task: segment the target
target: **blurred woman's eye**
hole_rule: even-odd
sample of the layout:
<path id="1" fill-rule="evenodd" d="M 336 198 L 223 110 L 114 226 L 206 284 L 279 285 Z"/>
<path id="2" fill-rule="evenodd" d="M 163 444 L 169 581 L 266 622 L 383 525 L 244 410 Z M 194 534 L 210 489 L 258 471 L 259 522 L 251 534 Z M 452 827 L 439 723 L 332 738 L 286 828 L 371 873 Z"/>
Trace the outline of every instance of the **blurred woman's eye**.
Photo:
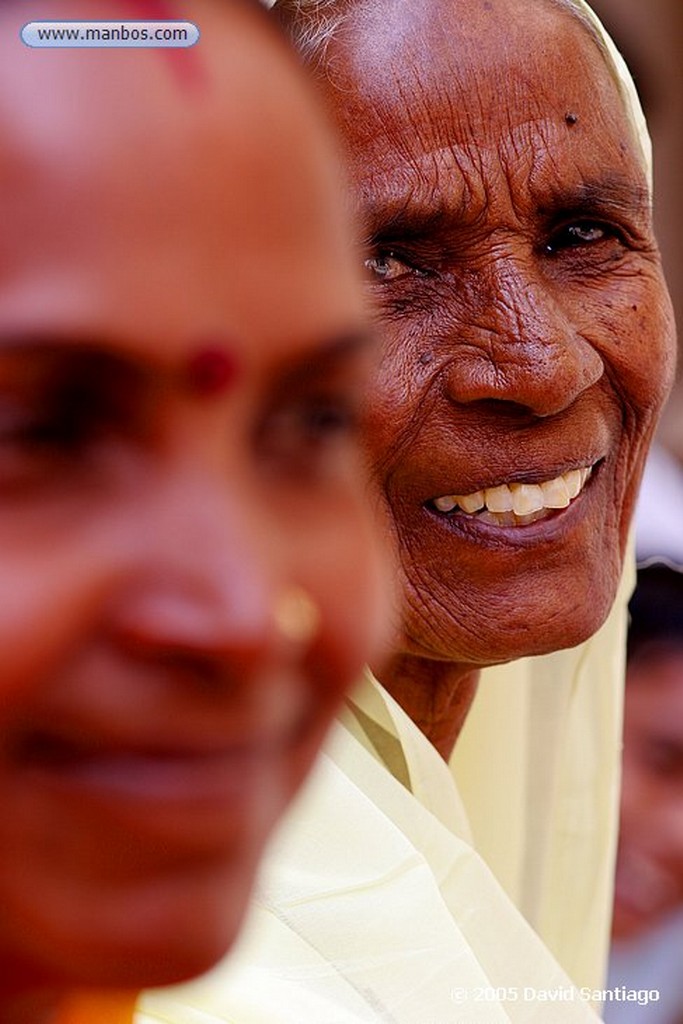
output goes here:
<path id="1" fill-rule="evenodd" d="M 396 280 L 411 274 L 419 274 L 420 272 L 393 252 L 389 251 L 367 258 L 364 262 L 364 266 L 369 275 L 371 280 L 386 282 Z"/>
<path id="2" fill-rule="evenodd" d="M 81 448 L 88 439 L 89 432 L 84 418 L 74 414 L 74 410 L 42 409 L 34 411 L 28 408 L 5 408 L 0 409 L 0 444 L 7 446 L 14 446 L 37 452 L 60 451 L 67 451 Z"/>
<path id="3" fill-rule="evenodd" d="M 23 371 L 21 366 L 9 371 L 0 383 L 0 485 L 6 490 L 12 487 L 66 481 L 70 473 L 89 467 L 89 458 L 101 445 L 131 430 L 130 403 L 134 395 L 134 382 L 128 377 L 124 380 L 109 360 L 68 356 L 47 361 L 45 367 L 32 368 L 33 372 Z"/>
<path id="4" fill-rule="evenodd" d="M 92 442 L 94 434 L 92 423 L 73 409 L 43 407 L 33 408 L 30 403 L 23 404 L 9 400 L 4 396 L 0 396 L 0 488 L 33 483 L 63 474 L 69 464 L 81 459 Z"/>
<path id="5" fill-rule="evenodd" d="M 355 449 L 354 441 L 359 421 L 359 410 L 356 402 L 351 396 L 319 394 L 286 401 L 270 412 L 259 433 L 259 448 L 272 468 L 289 475 L 307 478 L 324 476 L 334 472 L 338 464 L 336 460 Z"/>

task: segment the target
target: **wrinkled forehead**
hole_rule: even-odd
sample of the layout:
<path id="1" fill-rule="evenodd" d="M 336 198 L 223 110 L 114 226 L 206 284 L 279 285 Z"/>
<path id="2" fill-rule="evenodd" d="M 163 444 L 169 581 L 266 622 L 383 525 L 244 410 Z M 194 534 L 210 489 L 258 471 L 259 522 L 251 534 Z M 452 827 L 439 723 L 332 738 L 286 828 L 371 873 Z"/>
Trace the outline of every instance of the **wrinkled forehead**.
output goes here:
<path id="1" fill-rule="evenodd" d="M 636 138 L 650 189 L 652 191 L 653 166 L 651 141 L 640 99 L 632 76 L 621 54 L 595 13 L 585 0 L 551 0 L 556 4 L 574 14 L 590 32 L 604 56 L 608 67 L 616 83 L 625 106 L 626 112 Z"/>
<path id="2" fill-rule="evenodd" d="M 417 122 L 428 114 L 428 94 L 447 89 L 453 102 L 467 107 L 469 115 L 487 122 L 479 83 L 483 81 L 495 89 L 495 105 L 521 108 L 525 101 L 532 117 L 532 105 L 555 104 L 560 107 L 571 100 L 571 83 L 590 84 L 592 106 L 597 94 L 605 104 L 615 101 L 627 124 L 637 156 L 650 179 L 650 143 L 634 84 L 619 54 L 592 11 L 579 0 L 425 0 L 419 3 L 415 0 L 359 0 L 348 5 L 336 28 L 335 39 L 328 43 L 324 61 L 326 79 L 334 86 L 329 92 L 334 105 L 346 103 L 343 93 L 354 94 L 354 80 L 362 93 L 360 103 L 367 108 L 376 102 L 378 111 L 392 93 Z M 529 70 L 526 99 L 512 93 L 504 69 L 515 64 Z"/>

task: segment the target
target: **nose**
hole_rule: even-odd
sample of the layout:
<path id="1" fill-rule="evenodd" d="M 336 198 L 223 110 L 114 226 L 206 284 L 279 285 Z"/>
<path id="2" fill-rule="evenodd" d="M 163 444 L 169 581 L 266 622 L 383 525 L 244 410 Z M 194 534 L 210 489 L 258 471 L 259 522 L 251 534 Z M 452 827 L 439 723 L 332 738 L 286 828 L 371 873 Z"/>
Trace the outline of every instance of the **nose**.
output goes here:
<path id="1" fill-rule="evenodd" d="M 604 371 L 603 359 L 572 321 L 553 285 L 543 280 L 534 267 L 509 258 L 501 258 L 482 270 L 472 270 L 466 293 L 476 297 L 470 305 L 463 323 L 458 325 L 457 352 L 449 368 L 446 390 L 452 401 L 461 404 L 489 401 L 511 403 L 541 418 L 555 415 L 570 407 L 580 395 L 600 379 Z"/>
<path id="2" fill-rule="evenodd" d="M 194 472 L 149 492 L 146 499 L 132 501 L 125 532 L 125 559 L 114 598 L 108 609 L 108 627 L 119 645 L 140 656 L 172 659 L 175 664 L 201 668 L 205 674 L 222 669 L 225 663 L 243 675 L 250 675 L 272 659 L 281 639 L 275 625 L 274 605 L 278 570 L 269 554 L 272 550 L 271 538 L 243 492 L 211 481 Z"/>

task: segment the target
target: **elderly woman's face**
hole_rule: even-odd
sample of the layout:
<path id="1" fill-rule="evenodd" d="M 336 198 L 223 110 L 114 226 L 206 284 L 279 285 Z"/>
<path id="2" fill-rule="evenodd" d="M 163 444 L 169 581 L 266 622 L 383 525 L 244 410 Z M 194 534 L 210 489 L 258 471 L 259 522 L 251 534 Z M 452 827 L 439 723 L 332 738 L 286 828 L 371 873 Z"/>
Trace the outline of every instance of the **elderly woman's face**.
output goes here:
<path id="1" fill-rule="evenodd" d="M 388 4 L 380 0 L 371 11 L 351 16 L 327 51 L 327 96 L 348 143 L 352 180 L 371 253 L 366 266 L 383 333 L 385 354 L 369 410 L 368 446 L 399 540 L 406 605 L 406 649 L 430 656 L 486 663 L 575 644 L 598 628 L 613 600 L 643 459 L 671 375 L 673 322 L 653 234 L 643 162 L 615 82 L 593 40 L 576 19 L 541 1 Z"/>
<path id="2" fill-rule="evenodd" d="M 28 53 L 17 41 L 29 4 L 6 5 L 1 19 L 0 106 L 0 266 L 0 692 L 0 989 L 18 979 L 133 984 L 169 981 L 207 967 L 234 937 L 265 837 L 307 770 L 340 698 L 366 658 L 376 616 L 376 555 L 355 441 L 356 406 L 370 369 L 360 319 L 361 296 L 343 223 L 333 159 L 282 55 L 238 5 L 196 4 L 207 41 L 191 62 L 148 53 Z M 283 602 L 292 584 L 307 589 L 320 612 L 309 641 L 295 601 Z M 89 5 L 69 3 L 71 16 L 88 17 Z M 50 4 L 50 16 L 63 16 L 65 4 Z"/>

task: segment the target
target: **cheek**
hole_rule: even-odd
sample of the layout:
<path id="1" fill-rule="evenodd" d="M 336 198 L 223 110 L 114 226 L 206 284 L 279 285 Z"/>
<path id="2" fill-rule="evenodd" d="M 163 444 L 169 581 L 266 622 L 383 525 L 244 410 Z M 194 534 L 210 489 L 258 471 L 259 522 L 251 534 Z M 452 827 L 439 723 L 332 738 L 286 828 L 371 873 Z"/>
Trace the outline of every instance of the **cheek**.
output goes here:
<path id="1" fill-rule="evenodd" d="M 631 421 L 634 429 L 642 429 L 654 423 L 672 386 L 675 367 L 676 335 L 671 301 L 663 280 L 658 273 L 651 272 L 634 279 L 625 286 L 617 302 L 607 300 L 599 306 L 597 320 L 608 345 L 596 343 L 612 374 L 614 387 L 621 395 L 626 408 L 626 419 Z"/>
<path id="2" fill-rule="evenodd" d="M 14 551 L 10 557 L 3 558 L 3 569 L 0 575 L 0 647 L 3 651 L 2 704 L 5 713 L 43 683 L 66 648 L 70 647 L 81 616 L 86 616 L 87 599 L 84 593 L 82 605 L 79 599 L 80 589 L 68 566 L 27 557 L 19 562 Z"/>
<path id="3" fill-rule="evenodd" d="M 365 506 L 355 505 L 345 511 L 338 508 L 326 539 L 321 536 L 317 546 L 319 557 L 307 565 L 305 583 L 319 605 L 321 614 L 320 629 L 310 652 L 309 667 L 313 684 L 323 707 L 336 703 L 359 676 L 365 664 L 384 650 L 389 638 L 395 571 L 390 545 L 382 529 L 375 499 L 368 497 Z"/>
<path id="4" fill-rule="evenodd" d="M 372 380 L 364 413 L 363 443 L 373 470 L 381 473 L 386 464 L 390 464 L 428 416 L 427 397 L 437 369 L 436 359 L 429 344 L 422 339 L 426 332 L 405 319 L 398 322 L 378 322 L 378 330 L 382 339 L 381 357 Z"/>

